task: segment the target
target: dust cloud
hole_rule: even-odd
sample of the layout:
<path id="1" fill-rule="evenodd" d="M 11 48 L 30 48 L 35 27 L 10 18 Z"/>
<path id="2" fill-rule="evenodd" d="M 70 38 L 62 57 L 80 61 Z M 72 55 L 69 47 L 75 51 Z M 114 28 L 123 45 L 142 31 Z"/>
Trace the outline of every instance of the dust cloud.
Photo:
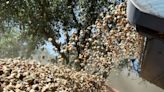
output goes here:
<path id="1" fill-rule="evenodd" d="M 118 92 L 164 92 L 164 90 L 152 84 L 145 80 L 144 80 L 137 75 L 136 73 L 132 72 L 130 72 L 130 76 L 128 76 L 128 71 L 125 67 L 125 69 L 122 69 L 124 70 L 120 72 L 116 71 L 112 71 L 110 77 L 109 75 L 109 79 L 111 87 L 115 88 L 116 89 L 120 91 Z"/>

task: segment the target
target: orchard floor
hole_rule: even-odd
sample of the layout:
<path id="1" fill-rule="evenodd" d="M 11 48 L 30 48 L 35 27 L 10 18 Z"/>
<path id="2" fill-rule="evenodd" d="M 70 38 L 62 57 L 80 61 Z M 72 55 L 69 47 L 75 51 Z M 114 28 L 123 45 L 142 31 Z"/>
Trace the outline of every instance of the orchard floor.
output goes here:
<path id="1" fill-rule="evenodd" d="M 126 67 L 122 72 L 114 71 L 112 71 L 110 77 L 109 75 L 109 79 L 111 87 L 115 88 L 116 89 L 120 91 L 118 92 L 164 92 L 164 90 L 144 80 L 138 77 L 137 74 L 136 74 L 133 72 L 130 73 L 130 76 L 128 76 L 128 73 Z"/>

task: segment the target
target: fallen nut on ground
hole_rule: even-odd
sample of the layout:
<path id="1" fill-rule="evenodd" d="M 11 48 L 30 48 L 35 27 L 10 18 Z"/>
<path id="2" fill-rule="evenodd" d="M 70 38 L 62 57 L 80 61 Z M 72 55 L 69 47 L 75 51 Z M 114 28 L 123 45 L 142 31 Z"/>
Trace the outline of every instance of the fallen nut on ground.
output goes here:
<path id="1" fill-rule="evenodd" d="M 63 92 L 118 92 L 106 85 L 105 80 L 97 76 L 86 74 L 88 73 L 82 72 L 78 72 L 70 69 L 63 66 L 47 65 L 35 64 L 34 62 L 33 64 L 27 63 L 31 61 L 26 60 L 22 61 L 21 61 L 13 59 L 13 60 L 4 59 L 3 61 L 0 61 L 0 66 L 2 67 L 0 70 L 1 71 L 2 71 L 0 75 L 0 92 L 13 92 L 11 91 L 18 92 Z"/>

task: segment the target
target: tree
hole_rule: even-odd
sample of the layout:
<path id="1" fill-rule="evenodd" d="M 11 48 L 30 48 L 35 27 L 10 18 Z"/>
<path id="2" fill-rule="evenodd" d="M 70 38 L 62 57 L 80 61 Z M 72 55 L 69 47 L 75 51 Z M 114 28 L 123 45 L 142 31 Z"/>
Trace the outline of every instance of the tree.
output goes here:
<path id="1" fill-rule="evenodd" d="M 85 29 L 88 26 L 94 23 L 101 9 L 105 6 L 109 5 L 109 2 L 105 0 L 84 0 L 86 1 L 80 0 L 65 0 L 67 1 L 59 0 L 45 0 L 41 1 L 35 0 L 26 0 L 28 1 L 20 0 L 17 1 L 11 0 L 7 2 L 4 0 L 2 2 L 1 0 L 1 5 L 0 9 L 3 10 L 0 15 L 2 23 L 6 22 L 9 23 L 13 22 L 13 23 L 9 25 L 19 25 L 21 31 L 29 36 L 30 35 L 32 36 L 32 40 L 34 40 L 39 43 L 40 42 L 45 39 L 52 38 L 52 42 L 55 47 L 56 45 L 56 47 L 63 58 L 67 59 L 66 55 L 63 54 L 65 53 L 60 53 L 60 44 L 55 41 L 59 39 L 60 36 L 59 31 L 59 30 L 63 29 L 66 33 L 67 32 L 72 28 L 76 28 L 77 30 L 77 35 L 79 35 L 81 29 Z M 80 49 L 78 53 L 79 54 L 80 53 Z"/>

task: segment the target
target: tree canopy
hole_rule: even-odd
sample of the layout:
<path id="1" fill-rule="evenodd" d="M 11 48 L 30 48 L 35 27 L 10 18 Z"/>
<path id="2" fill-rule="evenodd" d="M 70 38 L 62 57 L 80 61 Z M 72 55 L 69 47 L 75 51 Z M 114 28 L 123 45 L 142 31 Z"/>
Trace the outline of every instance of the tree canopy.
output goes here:
<path id="1" fill-rule="evenodd" d="M 97 18 L 99 13 L 106 9 L 111 3 L 107 0 L 56 0 L 19 0 L 15 1 L 13 0 L 5 1 L 7 0 L 2 0 L 1 2 L 0 9 L 2 10 L 0 13 L 1 18 L 0 16 L 1 25 L 5 25 L 8 24 L 11 26 L 18 26 L 20 31 L 28 36 L 32 36 L 32 40 L 37 42 L 36 43 L 44 42 L 42 41 L 49 38 L 52 38 L 52 42 L 57 48 L 60 52 L 60 48 L 59 43 L 57 43 L 58 38 L 59 40 L 60 35 L 59 31 L 62 30 L 66 32 L 70 31 L 72 28 L 76 28 L 77 32 L 77 35 L 79 35 L 81 29 L 84 29 L 95 22 Z"/>

